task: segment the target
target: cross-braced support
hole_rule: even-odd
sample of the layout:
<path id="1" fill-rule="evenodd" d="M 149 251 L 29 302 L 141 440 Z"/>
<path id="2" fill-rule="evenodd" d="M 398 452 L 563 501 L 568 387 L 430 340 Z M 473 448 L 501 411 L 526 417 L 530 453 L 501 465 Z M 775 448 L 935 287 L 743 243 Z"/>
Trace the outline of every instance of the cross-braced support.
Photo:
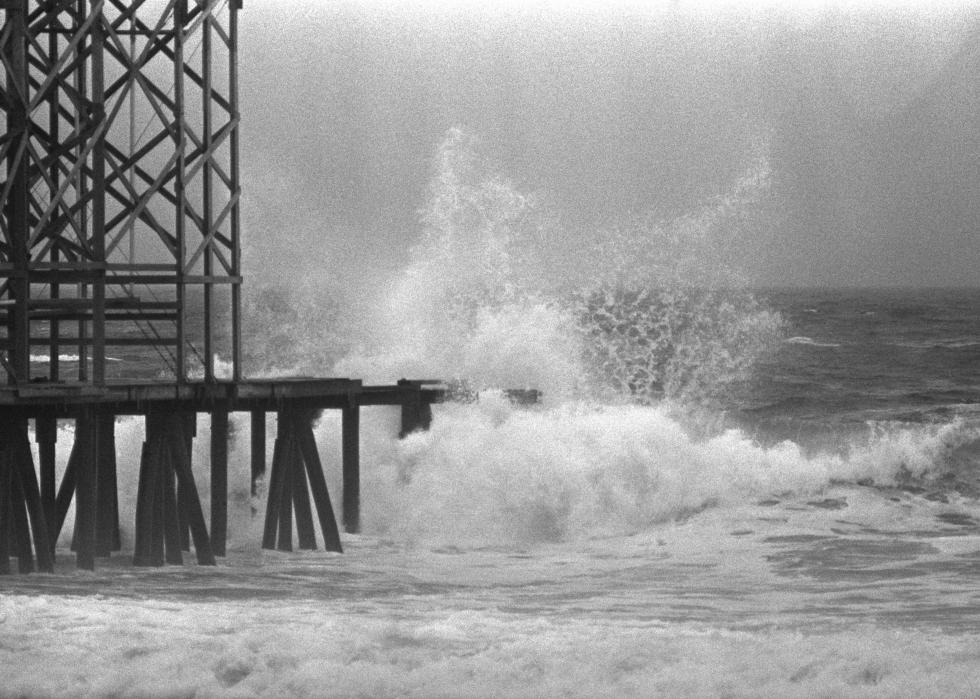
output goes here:
<path id="1" fill-rule="evenodd" d="M 149 414 L 146 419 L 146 440 L 143 445 L 136 508 L 134 552 L 134 566 L 161 566 L 166 563 L 182 564 L 181 522 L 186 522 L 189 527 L 198 561 L 200 565 L 215 565 L 215 559 L 191 468 L 190 455 L 187 445 L 188 424 L 184 415 L 177 413 Z"/>
<path id="2" fill-rule="evenodd" d="M 342 552 L 339 534 L 313 432 L 315 413 L 309 409 L 285 408 L 278 412 L 278 424 L 271 470 L 263 542 L 263 548 L 292 551 L 292 530 L 294 507 L 299 548 L 310 550 L 317 548 L 310 499 L 311 491 L 317 512 L 326 551 Z"/>
<path id="3" fill-rule="evenodd" d="M 54 424 L 38 418 L 36 432 L 41 457 L 42 497 L 46 514 L 52 512 L 50 531 L 52 551 L 65 521 L 70 504 L 75 500 L 75 521 L 71 547 L 76 554 L 78 568 L 94 569 L 94 558 L 107 556 L 121 548 L 117 485 L 115 443 L 115 418 L 112 414 L 85 412 L 75 420 L 75 439 L 57 495 L 54 495 Z"/>
<path id="4" fill-rule="evenodd" d="M 34 570 L 36 555 L 37 569 L 48 572 L 53 571 L 53 557 L 47 522 L 28 440 L 27 419 L 6 424 L 0 424 L 0 573 L 9 573 L 9 557 L 11 552 L 19 558 L 18 570 L 22 573 L 28 573 Z"/>
<path id="5" fill-rule="evenodd" d="M 240 379 L 239 123 L 237 45 L 239 0 L 169 0 L 165 2 L 114 0 L 4 0 L 0 5 L 0 116 L 6 127 L 0 141 L 0 365 L 9 383 L 23 385 L 35 378 L 101 384 L 133 366 L 107 362 L 107 347 L 137 345 L 152 347 L 161 361 L 146 377 L 166 371 L 178 382 L 185 382 L 196 359 L 206 380 L 215 380 L 215 354 L 221 352 L 232 364 L 232 378 Z M 72 377 L 60 365 L 71 362 Z"/>

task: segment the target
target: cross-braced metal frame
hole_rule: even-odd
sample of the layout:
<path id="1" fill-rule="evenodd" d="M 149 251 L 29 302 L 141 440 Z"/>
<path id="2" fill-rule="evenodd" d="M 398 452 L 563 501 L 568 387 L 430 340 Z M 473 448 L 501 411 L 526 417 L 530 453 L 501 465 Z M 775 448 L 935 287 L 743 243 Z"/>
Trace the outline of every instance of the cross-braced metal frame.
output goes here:
<path id="1" fill-rule="evenodd" d="M 0 362 L 12 385 L 39 380 L 104 385 L 107 378 L 123 378 L 131 362 L 108 362 L 107 347 L 144 347 L 156 352 L 157 376 L 183 383 L 196 374 L 208 382 L 216 379 L 217 354 L 232 365 L 224 378 L 240 380 L 240 319 L 239 124 L 237 58 L 239 0 L 0 0 L 0 109 L 7 123 L 0 141 L 0 320 Z"/>

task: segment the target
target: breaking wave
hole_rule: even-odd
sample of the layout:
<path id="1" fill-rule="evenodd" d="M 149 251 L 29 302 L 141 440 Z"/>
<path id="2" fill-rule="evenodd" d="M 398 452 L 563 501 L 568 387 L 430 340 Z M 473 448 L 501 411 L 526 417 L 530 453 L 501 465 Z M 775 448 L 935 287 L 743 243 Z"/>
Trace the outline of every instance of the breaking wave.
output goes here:
<path id="1" fill-rule="evenodd" d="M 893 486 L 908 480 L 928 480 L 950 471 L 954 452 L 980 437 L 974 423 L 956 422 L 943 426 L 878 426 L 864 438 L 815 455 L 791 440 L 765 447 L 725 420 L 725 393 L 751 377 L 761 359 L 783 341 L 783 320 L 750 292 L 729 264 L 746 208 L 765 194 L 765 166 L 755 164 L 727 196 L 685 216 L 666 219 L 649 214 L 632 224 L 599 230 L 589 239 L 563 243 L 559 221 L 538 194 L 523 191 L 494 170 L 476 138 L 453 129 L 438 150 L 421 240 L 360 339 L 359 347 L 335 364 L 334 373 L 387 382 L 405 376 L 446 379 L 482 393 L 479 402 L 436 405 L 432 429 L 397 442 L 389 439 L 363 445 L 367 456 L 364 515 L 366 531 L 376 535 L 457 543 L 536 542 L 636 531 L 700 511 L 785 493 L 812 494 L 839 482 Z M 515 407 L 494 389 L 528 387 L 543 390 L 543 404 L 529 410 Z M 336 424 L 322 428 L 321 439 L 335 439 Z M 577 244 L 576 255 L 561 248 Z"/>
<path id="2" fill-rule="evenodd" d="M 502 397 L 484 397 L 476 405 L 440 405 L 430 431 L 412 434 L 386 454 L 380 454 L 368 490 L 378 495 L 367 510 L 367 526 L 372 533 L 402 538 L 473 543 L 558 541 L 583 537 L 633 533 L 710 508 L 739 505 L 774 496 L 794 498 L 812 496 L 837 483 L 881 487 L 935 483 L 954 474 L 960 459 L 970 460 L 966 473 L 977 467 L 980 425 L 963 421 L 917 428 L 877 425 L 841 453 L 808 454 L 792 440 L 764 447 L 737 428 L 703 439 L 692 437 L 665 408 L 631 405 L 596 407 L 570 403 L 553 410 L 524 410 L 513 407 Z"/>
<path id="3" fill-rule="evenodd" d="M 650 214 L 635 222 L 576 237 L 564 235 L 557 215 L 547 209 L 542 195 L 523 191 L 494 170 L 478 139 L 454 128 L 438 150 L 428 204 L 423 213 L 424 231 L 407 268 L 392 284 L 362 345 L 374 351 L 351 353 L 334 367 L 336 373 L 389 380 L 405 376 L 435 377 L 464 382 L 476 389 L 533 387 L 542 390 L 552 406 L 571 399 L 654 404 L 665 398 L 681 402 L 709 401 L 731 383 L 745 378 L 761 355 L 772 347 L 781 329 L 780 317 L 763 306 L 725 262 L 745 209 L 765 191 L 765 167 L 756 164 L 734 187 L 730 195 L 689 215 L 667 219 Z"/>

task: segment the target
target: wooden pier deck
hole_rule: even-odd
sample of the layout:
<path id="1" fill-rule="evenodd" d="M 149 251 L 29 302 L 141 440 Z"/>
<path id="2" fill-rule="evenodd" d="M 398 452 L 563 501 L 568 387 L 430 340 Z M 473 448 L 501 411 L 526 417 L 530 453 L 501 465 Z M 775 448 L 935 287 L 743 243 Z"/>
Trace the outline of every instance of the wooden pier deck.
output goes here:
<path id="1" fill-rule="evenodd" d="M 35 383 L 0 388 L 0 573 L 10 572 L 10 556 L 17 557 L 19 572 L 53 571 L 54 547 L 73 499 L 75 503 L 74 549 L 78 568 L 93 569 L 97 558 L 120 550 L 115 421 L 120 414 L 145 417 L 146 435 L 140 460 L 134 536 L 134 565 L 179 564 L 192 543 L 199 564 L 212 565 L 225 553 L 227 525 L 229 413 L 248 412 L 251 417 L 251 488 L 266 472 L 266 413 L 277 414 L 277 426 L 269 479 L 263 547 L 292 550 L 294 521 L 300 549 L 317 548 L 313 513 L 315 509 L 325 550 L 341 551 L 340 536 L 312 429 L 322 410 L 342 410 L 342 525 L 349 534 L 360 530 L 359 410 L 362 406 L 401 406 L 401 435 L 429 427 L 432 403 L 443 399 L 448 389 L 435 381 L 403 380 L 391 385 L 365 385 L 358 379 L 293 377 L 255 380 L 165 383 L 149 381 L 106 384 Z M 210 415 L 210 523 L 205 521 L 190 459 L 198 413 Z M 75 440 L 60 484 L 56 483 L 56 428 L 58 419 L 75 420 Z M 29 441 L 29 421 L 33 421 L 40 462 L 36 470 Z M 518 398 L 526 401 L 528 392 L 517 392 Z"/>

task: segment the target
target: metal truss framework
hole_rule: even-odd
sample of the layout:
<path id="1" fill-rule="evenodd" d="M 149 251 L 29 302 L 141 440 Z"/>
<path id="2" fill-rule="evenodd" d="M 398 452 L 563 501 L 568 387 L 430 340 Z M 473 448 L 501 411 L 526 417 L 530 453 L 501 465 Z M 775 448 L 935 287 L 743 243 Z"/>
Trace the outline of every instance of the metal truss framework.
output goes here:
<path id="1" fill-rule="evenodd" d="M 104 385 L 107 378 L 107 347 L 142 347 L 161 364 L 157 376 L 183 382 L 199 372 L 206 382 L 216 380 L 216 353 L 231 360 L 230 380 L 240 380 L 240 318 L 239 125 L 237 57 L 239 0 L 0 0 L 3 23 L 0 27 L 0 109 L 7 122 L 0 143 L 0 319 L 0 362 L 11 384 L 46 381 Z M 112 363 L 109 379 L 124 373 L 125 362 Z"/>

